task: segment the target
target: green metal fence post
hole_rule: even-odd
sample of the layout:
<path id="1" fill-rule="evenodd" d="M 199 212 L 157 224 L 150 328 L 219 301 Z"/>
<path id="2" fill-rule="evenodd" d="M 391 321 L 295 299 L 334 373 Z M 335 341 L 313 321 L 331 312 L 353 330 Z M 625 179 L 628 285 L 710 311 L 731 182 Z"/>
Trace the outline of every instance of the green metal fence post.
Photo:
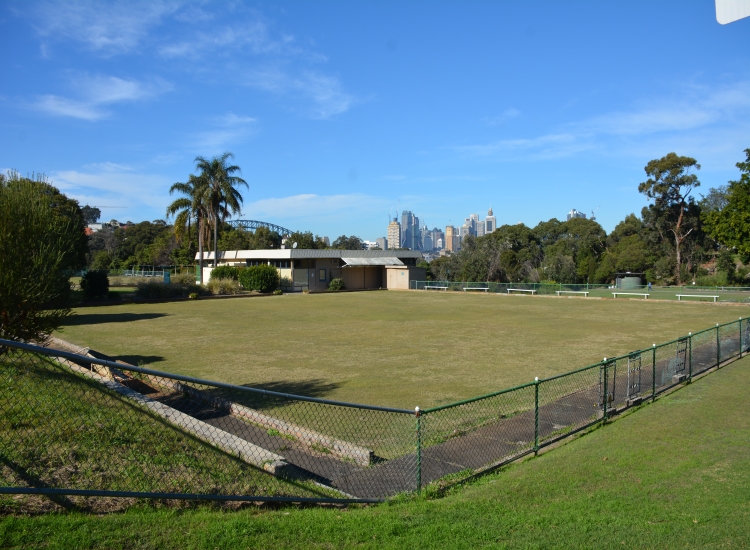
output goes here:
<path id="1" fill-rule="evenodd" d="M 655 399 L 655 390 L 656 382 L 655 384 L 656 370 L 656 345 L 654 342 L 652 349 L 652 403 Z"/>
<path id="2" fill-rule="evenodd" d="M 689 367 L 688 381 L 689 383 L 692 379 L 692 332 L 688 332 L 688 369 Z"/>
<path id="3" fill-rule="evenodd" d="M 603 361 L 603 422 L 606 422 L 608 415 L 608 379 L 607 360 L 606 356 Z"/>
<path id="4" fill-rule="evenodd" d="M 742 333 L 742 317 L 740 317 L 739 320 L 739 346 L 740 344 L 739 356 L 741 359 L 742 355 L 743 346 Z"/>
<path id="5" fill-rule="evenodd" d="M 719 367 L 720 363 L 720 342 L 719 329 L 719 325 L 717 322 L 716 327 L 716 351 L 717 365 L 716 363 L 717 368 Z"/>
<path id="6" fill-rule="evenodd" d="M 416 471 L 417 493 L 421 494 L 422 477 L 421 464 L 421 411 L 419 407 L 415 407 L 416 425 L 416 434 L 417 438 L 416 451 Z"/>
<path id="7" fill-rule="evenodd" d="M 534 449 L 535 457 L 538 453 L 539 445 L 539 378 L 535 376 L 535 430 Z"/>

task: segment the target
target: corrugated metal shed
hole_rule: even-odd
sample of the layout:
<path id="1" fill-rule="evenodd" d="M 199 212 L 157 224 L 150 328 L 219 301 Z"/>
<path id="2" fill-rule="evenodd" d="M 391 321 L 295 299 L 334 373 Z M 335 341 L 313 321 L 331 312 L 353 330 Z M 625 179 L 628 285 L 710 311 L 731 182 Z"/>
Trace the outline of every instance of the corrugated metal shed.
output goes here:
<path id="1" fill-rule="evenodd" d="M 397 258 L 388 257 L 372 258 L 364 258 L 360 257 L 356 258 L 342 257 L 342 260 L 349 266 L 402 266 L 405 264 Z"/>

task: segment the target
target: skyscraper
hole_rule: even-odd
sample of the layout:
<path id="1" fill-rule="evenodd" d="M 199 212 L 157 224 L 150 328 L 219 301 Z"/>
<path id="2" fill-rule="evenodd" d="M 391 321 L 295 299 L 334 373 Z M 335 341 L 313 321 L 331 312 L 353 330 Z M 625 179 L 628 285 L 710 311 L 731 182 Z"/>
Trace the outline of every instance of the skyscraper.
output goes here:
<path id="1" fill-rule="evenodd" d="M 497 227 L 496 226 L 496 219 L 494 215 L 493 216 L 493 211 L 491 207 L 490 207 L 489 211 L 484 223 L 485 224 L 484 231 L 485 229 L 485 234 L 489 234 L 495 231 Z"/>
<path id="2" fill-rule="evenodd" d="M 376 242 L 377 246 L 381 248 L 383 250 L 387 250 L 388 248 L 387 242 L 388 244 L 387 238 L 381 237 L 377 238 L 375 242 Z"/>
<path id="3" fill-rule="evenodd" d="M 446 227 L 444 243 L 444 249 L 449 252 L 456 252 L 459 250 L 460 246 L 459 228 L 450 225 Z"/>
<path id="4" fill-rule="evenodd" d="M 393 221 L 389 223 L 388 227 L 387 238 L 387 246 L 390 248 L 401 248 L 401 226 L 398 221 L 397 218 L 393 218 Z"/>
<path id="5" fill-rule="evenodd" d="M 483 221 L 478 221 L 476 225 L 476 237 L 480 237 L 485 235 L 485 222 Z"/>
<path id="6" fill-rule="evenodd" d="M 566 221 L 568 221 L 574 218 L 579 218 L 586 219 L 586 214 L 578 211 L 575 209 L 573 209 L 568 213 Z"/>

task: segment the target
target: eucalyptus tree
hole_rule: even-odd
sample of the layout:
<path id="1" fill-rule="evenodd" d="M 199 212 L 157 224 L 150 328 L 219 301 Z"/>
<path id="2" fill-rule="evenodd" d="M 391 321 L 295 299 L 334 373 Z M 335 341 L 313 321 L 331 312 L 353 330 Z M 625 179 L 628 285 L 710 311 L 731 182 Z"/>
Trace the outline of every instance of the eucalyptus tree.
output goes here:
<path id="1" fill-rule="evenodd" d="M 676 257 L 675 278 L 678 285 L 681 281 L 682 254 L 683 244 L 688 236 L 698 228 L 697 206 L 690 192 L 701 184 L 693 170 L 699 170 L 700 166 L 694 158 L 679 156 L 672 152 L 661 158 L 650 161 L 645 168 L 648 180 L 639 184 L 638 190 L 654 201 L 648 208 L 651 215 L 651 224 L 666 238 L 663 233 L 671 233 Z"/>
<path id="2" fill-rule="evenodd" d="M 220 223 L 226 220 L 230 213 L 235 214 L 240 213 L 243 197 L 236 187 L 243 186 L 248 187 L 247 181 L 236 175 L 241 172 L 240 166 L 228 164 L 228 160 L 235 158 L 231 152 L 226 152 L 220 156 L 208 160 L 204 157 L 195 157 L 196 168 L 199 172 L 198 178 L 202 181 L 201 186 L 210 221 L 213 228 L 214 268 L 217 264 L 218 246 L 218 227 Z"/>
<path id="3" fill-rule="evenodd" d="M 174 225 L 175 237 L 178 242 L 183 238 L 185 234 L 190 235 L 191 223 L 195 220 L 197 227 L 199 254 L 199 282 L 203 284 L 203 250 L 204 238 L 207 232 L 206 220 L 209 216 L 206 200 L 206 180 L 191 174 L 186 182 L 178 182 L 173 184 L 170 189 L 170 195 L 176 192 L 180 193 L 184 196 L 178 198 L 167 207 L 166 216 L 169 218 L 176 215 Z"/>

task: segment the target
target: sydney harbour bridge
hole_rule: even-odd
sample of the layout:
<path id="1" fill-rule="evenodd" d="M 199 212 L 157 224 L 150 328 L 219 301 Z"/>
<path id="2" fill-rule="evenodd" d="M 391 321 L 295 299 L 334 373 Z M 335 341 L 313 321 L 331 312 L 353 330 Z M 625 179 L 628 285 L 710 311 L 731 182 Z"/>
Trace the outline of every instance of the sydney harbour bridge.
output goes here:
<path id="1" fill-rule="evenodd" d="M 291 235 L 292 231 L 278 225 L 266 222 L 253 220 L 230 220 L 226 222 L 235 229 L 239 229 L 247 231 L 255 230 L 261 227 L 265 227 L 272 231 L 279 233 L 282 236 L 286 236 Z"/>

